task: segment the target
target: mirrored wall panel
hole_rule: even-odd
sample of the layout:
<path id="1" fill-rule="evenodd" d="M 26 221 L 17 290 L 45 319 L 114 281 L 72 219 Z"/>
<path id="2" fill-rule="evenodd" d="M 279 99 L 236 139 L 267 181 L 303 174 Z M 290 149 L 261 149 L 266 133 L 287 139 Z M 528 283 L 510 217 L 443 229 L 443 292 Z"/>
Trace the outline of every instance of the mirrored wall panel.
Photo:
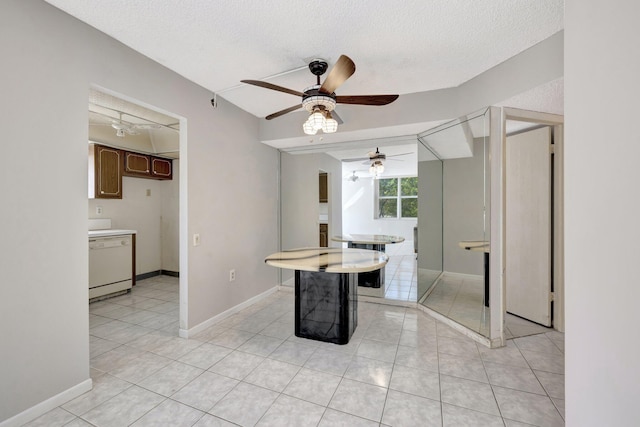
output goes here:
<path id="1" fill-rule="evenodd" d="M 426 292 L 432 287 L 443 271 L 443 247 L 442 243 L 443 233 L 443 207 L 442 203 L 443 179 L 443 163 L 424 143 L 418 142 L 418 171 L 419 183 L 417 239 L 418 257 L 418 302 L 425 296 Z"/>
<path id="2" fill-rule="evenodd" d="M 419 289 L 425 293 L 419 301 L 429 308 L 476 332 L 489 336 L 490 325 L 488 293 L 489 229 L 489 109 L 485 110 L 460 118 L 419 135 L 420 145 L 425 148 L 425 160 L 420 162 L 420 182 L 425 192 L 419 214 Z M 436 249 L 438 242 L 442 246 L 440 251 Z M 427 161 L 428 153 L 432 155 L 432 159 Z M 437 170 L 442 170 L 438 177 Z"/>

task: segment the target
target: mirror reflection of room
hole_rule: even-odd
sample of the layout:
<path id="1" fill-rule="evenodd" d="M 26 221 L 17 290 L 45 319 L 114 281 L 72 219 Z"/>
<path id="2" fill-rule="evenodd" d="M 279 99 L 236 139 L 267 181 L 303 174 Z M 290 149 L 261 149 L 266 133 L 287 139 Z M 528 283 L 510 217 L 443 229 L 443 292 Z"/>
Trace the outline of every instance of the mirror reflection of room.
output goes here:
<path id="1" fill-rule="evenodd" d="M 488 109 L 446 124 L 420 135 L 419 139 L 422 146 L 422 155 L 419 159 L 420 182 L 424 184 L 425 200 L 420 206 L 418 255 L 420 300 L 425 306 L 486 337 L 490 326 L 490 317 L 487 298 L 488 290 L 485 272 L 489 238 L 488 185 Z"/>

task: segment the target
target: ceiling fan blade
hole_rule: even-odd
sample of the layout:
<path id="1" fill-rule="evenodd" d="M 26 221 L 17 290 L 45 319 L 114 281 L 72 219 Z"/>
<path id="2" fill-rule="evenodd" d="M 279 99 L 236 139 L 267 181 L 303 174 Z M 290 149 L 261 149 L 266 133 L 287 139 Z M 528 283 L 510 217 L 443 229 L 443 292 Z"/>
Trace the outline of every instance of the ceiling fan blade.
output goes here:
<path id="1" fill-rule="evenodd" d="M 301 103 L 296 105 L 269 115 L 265 117 L 267 121 L 281 116 L 288 113 L 296 110 L 302 107 Z"/>
<path id="2" fill-rule="evenodd" d="M 387 158 L 392 157 L 396 157 L 400 156 L 414 154 L 412 153 L 401 153 L 403 154 L 388 155 L 386 156 Z"/>
<path id="3" fill-rule="evenodd" d="M 319 90 L 319 92 L 326 94 L 330 94 L 334 93 L 336 89 L 346 81 L 350 76 L 354 74 L 356 68 L 355 65 L 351 59 L 345 55 L 341 55 L 327 76 Z"/>
<path id="4" fill-rule="evenodd" d="M 265 82 L 254 80 L 241 80 L 242 83 L 248 84 L 261 87 L 278 91 L 301 97 L 305 95 L 301 92 L 297 91 L 280 86 Z"/>
<path id="5" fill-rule="evenodd" d="M 367 157 L 358 157 L 360 158 L 355 158 L 343 159 L 340 161 L 345 162 L 352 162 L 366 160 L 368 161 L 370 159 Z"/>
<path id="6" fill-rule="evenodd" d="M 332 118 L 336 120 L 339 125 L 341 125 L 344 123 L 342 119 L 334 109 L 331 113 Z"/>
<path id="7" fill-rule="evenodd" d="M 396 100 L 400 95 L 370 95 L 350 96 L 336 96 L 336 102 L 340 104 L 350 104 L 365 105 L 380 106 L 389 104 Z"/>

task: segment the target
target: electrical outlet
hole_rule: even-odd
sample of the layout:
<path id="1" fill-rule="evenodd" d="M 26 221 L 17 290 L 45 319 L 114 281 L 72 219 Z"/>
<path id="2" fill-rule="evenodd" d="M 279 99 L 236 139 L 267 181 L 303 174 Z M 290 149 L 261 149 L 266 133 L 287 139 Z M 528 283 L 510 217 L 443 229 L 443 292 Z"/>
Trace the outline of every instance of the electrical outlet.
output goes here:
<path id="1" fill-rule="evenodd" d="M 199 246 L 201 241 L 200 240 L 200 235 L 196 233 L 196 234 L 193 235 L 193 246 Z"/>
<path id="2" fill-rule="evenodd" d="M 103 211 L 103 208 L 100 206 L 96 206 L 96 215 L 102 215 Z"/>
<path id="3" fill-rule="evenodd" d="M 236 275 L 235 269 L 231 269 L 229 272 L 229 280 L 230 282 L 235 281 Z"/>

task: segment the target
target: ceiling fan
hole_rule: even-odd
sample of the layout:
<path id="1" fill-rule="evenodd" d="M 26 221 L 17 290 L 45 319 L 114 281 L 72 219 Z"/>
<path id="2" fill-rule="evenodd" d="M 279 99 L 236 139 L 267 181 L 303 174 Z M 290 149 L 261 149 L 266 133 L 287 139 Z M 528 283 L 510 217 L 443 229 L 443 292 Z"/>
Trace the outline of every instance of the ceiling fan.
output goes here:
<path id="1" fill-rule="evenodd" d="M 124 137 L 126 133 L 130 135 L 138 135 L 140 130 L 153 129 L 157 129 L 161 127 L 160 125 L 151 123 L 145 124 L 136 124 L 125 121 L 122 118 L 122 113 L 119 113 L 119 120 L 111 119 L 111 127 L 116 129 L 116 135 L 120 137 Z"/>
<path id="2" fill-rule="evenodd" d="M 347 162 L 364 161 L 361 163 L 365 165 L 370 164 L 370 168 L 369 170 L 370 174 L 376 177 L 384 172 L 384 161 L 389 157 L 395 157 L 412 154 L 413 153 L 405 153 L 388 156 L 383 153 L 379 153 L 379 148 L 377 147 L 375 152 L 369 152 L 368 157 L 352 158 L 346 159 L 342 159 L 342 162 Z M 400 159 L 389 159 L 387 160 L 403 161 Z"/>
<path id="3" fill-rule="evenodd" d="M 336 95 L 335 90 L 347 80 L 355 71 L 355 65 L 351 59 L 345 55 L 341 55 L 323 82 L 320 84 L 320 76 L 326 72 L 328 65 L 326 61 L 319 59 L 313 60 L 309 65 L 310 72 L 317 77 L 316 84 L 307 88 L 302 92 L 269 83 L 256 80 L 240 80 L 244 83 L 282 92 L 301 97 L 301 103 L 266 116 L 267 121 L 302 108 L 310 113 L 309 117 L 303 125 L 303 130 L 306 134 L 315 135 L 319 129 L 326 133 L 336 132 L 338 123 L 332 116 L 331 112 L 335 109 L 336 104 L 346 104 L 380 106 L 389 104 L 397 99 L 399 95 Z"/>
<path id="4" fill-rule="evenodd" d="M 92 118 L 90 114 L 90 125 L 109 126 L 116 130 L 116 135 L 123 138 L 126 134 L 133 135 L 140 134 L 140 130 L 157 129 L 164 127 L 173 129 L 172 125 L 167 126 L 155 123 L 133 123 L 122 119 L 123 113 L 118 111 L 118 119 L 116 119 L 111 115 L 104 114 L 99 112 L 89 110 L 90 113 L 99 116 L 98 118 Z"/>
<path id="5" fill-rule="evenodd" d="M 359 177 L 360 176 L 356 175 L 356 171 L 354 170 L 352 175 L 347 178 L 348 181 L 354 182 L 358 181 Z"/>
<path id="6" fill-rule="evenodd" d="M 352 158 L 342 159 L 342 162 L 348 162 L 363 161 L 362 164 L 369 164 L 375 162 L 382 162 L 386 160 L 404 161 L 400 159 L 393 159 L 390 157 L 396 157 L 413 154 L 411 153 L 404 153 L 392 155 L 387 156 L 386 154 L 379 152 L 379 148 L 377 147 L 375 152 L 372 151 L 368 153 L 367 157 Z"/>

